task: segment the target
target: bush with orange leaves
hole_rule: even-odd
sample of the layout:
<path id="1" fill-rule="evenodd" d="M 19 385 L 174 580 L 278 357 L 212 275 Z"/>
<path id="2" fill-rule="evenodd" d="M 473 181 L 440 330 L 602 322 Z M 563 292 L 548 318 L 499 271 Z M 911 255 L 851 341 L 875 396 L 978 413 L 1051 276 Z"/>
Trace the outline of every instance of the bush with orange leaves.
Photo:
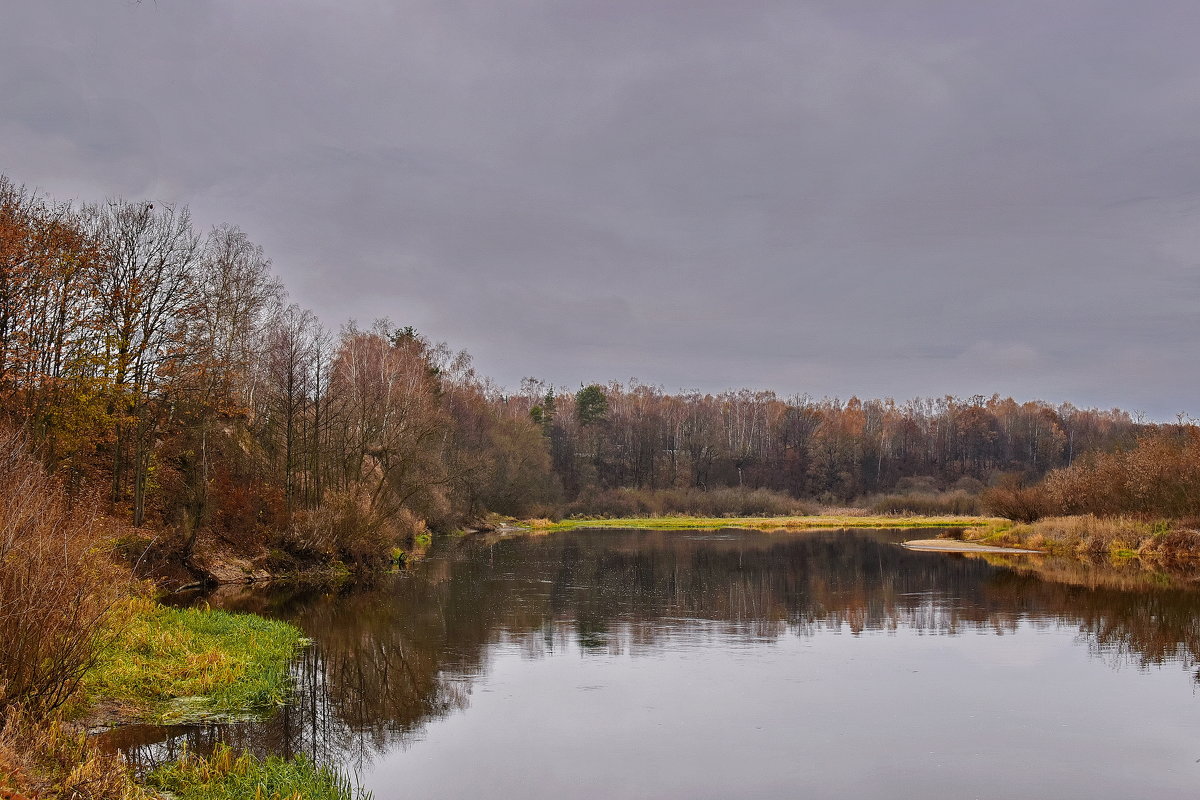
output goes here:
<path id="1" fill-rule="evenodd" d="M 1092 515 L 1099 517 L 1131 516 L 1193 522 L 1200 519 L 1200 429 L 1193 425 L 1167 426 L 1142 437 L 1132 449 L 1089 453 L 1067 468 L 1052 471 L 1037 485 L 1025 486 L 1012 476 L 986 491 L 981 499 L 989 512 L 1021 522 L 1031 522 L 1047 516 Z"/>
<path id="2" fill-rule="evenodd" d="M 1067 468 L 1050 473 L 1042 484 L 1055 514 L 1095 514 L 1099 516 L 1133 514 L 1184 520 L 1200 517 L 1200 428 L 1193 426 L 1170 426 L 1143 438 L 1130 450 L 1094 454 Z"/>

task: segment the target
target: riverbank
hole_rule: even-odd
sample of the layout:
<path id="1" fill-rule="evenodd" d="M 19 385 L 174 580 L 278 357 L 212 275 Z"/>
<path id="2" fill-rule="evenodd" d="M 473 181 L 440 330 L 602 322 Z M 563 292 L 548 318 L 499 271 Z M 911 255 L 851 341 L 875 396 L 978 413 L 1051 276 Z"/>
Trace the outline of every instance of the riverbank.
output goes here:
<path id="1" fill-rule="evenodd" d="M 999 547 L 1026 548 L 1057 555 L 1102 556 L 1113 558 L 1137 558 L 1167 561 L 1200 561 L 1200 531 L 1172 520 L 1151 520 L 1133 517 L 1099 517 L 1092 515 L 1049 517 L 1030 523 L 1015 523 L 1006 520 L 964 530 L 963 540 Z"/>
<path id="2" fill-rule="evenodd" d="M 165 765 L 151 772 L 146 781 L 148 786 L 165 792 L 175 800 L 245 800 L 249 798 L 268 800 L 369 800 L 370 794 L 359 789 L 348 776 L 334 768 L 316 765 L 302 754 L 288 760 L 274 755 L 261 760 L 248 753 L 239 754 L 220 743 L 208 757 L 187 754 L 177 762 Z"/>
<path id="3" fill-rule="evenodd" d="M 680 516 L 605 518 L 538 519 L 515 521 L 498 529 L 507 536 L 593 528 L 616 529 L 695 530 L 741 529 L 791 531 L 848 528 L 913 529 L 943 529 L 936 541 L 943 543 L 941 549 L 973 550 L 986 547 L 998 553 L 1024 551 L 1054 555 L 1142 559 L 1166 562 L 1200 562 L 1200 531 L 1175 521 L 1125 517 L 1098 517 L 1090 515 L 1045 518 L 1032 523 L 1016 523 L 1006 518 L 975 516 L 878 515 L 841 513 L 794 516 L 756 517 L 706 517 Z M 956 541 L 968 543 L 972 548 L 954 547 Z"/>
<path id="4" fill-rule="evenodd" d="M 798 530 L 850 528 L 983 528 L 1008 521 L 997 518 L 966 516 L 905 516 L 837 514 L 776 517 L 703 517 L 675 516 L 632 518 L 575 518 L 556 521 L 538 519 L 522 521 L 521 528 L 536 532 L 572 530 L 586 528 L 657 529 L 661 530 L 712 529 Z"/>
<path id="5" fill-rule="evenodd" d="M 107 798 L 137 800 L 162 797 L 160 789 L 177 798 L 310 798 L 314 800 L 349 800 L 363 796 L 341 772 L 315 765 L 304 759 L 256 758 L 220 747 L 208 756 L 187 753 L 177 762 L 166 763 L 137 782 L 120 756 L 97 747 L 88 730 L 132 723 L 173 724 L 202 721 L 264 718 L 288 702 L 293 684 L 288 668 L 294 654 L 307 643 L 300 630 L 290 624 L 253 615 L 205 609 L 170 608 L 145 598 L 126 598 L 114 607 L 99 634 L 100 643 L 95 660 L 82 675 L 71 701 L 51 717 L 33 717 L 17 707 L 9 708 L 0 719 L 0 798 Z"/>

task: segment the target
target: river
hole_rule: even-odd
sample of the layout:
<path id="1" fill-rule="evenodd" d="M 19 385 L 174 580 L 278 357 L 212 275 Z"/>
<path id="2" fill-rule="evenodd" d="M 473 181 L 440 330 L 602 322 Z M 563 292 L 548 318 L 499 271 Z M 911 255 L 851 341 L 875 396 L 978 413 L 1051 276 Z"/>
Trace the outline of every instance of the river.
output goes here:
<path id="1" fill-rule="evenodd" d="M 315 641 L 295 661 L 295 702 L 267 721 L 124 729 L 111 736 L 141 765 L 172 756 L 183 743 L 202 751 L 219 739 L 263 753 L 303 753 L 353 770 L 377 798 L 924 798 L 1180 798 L 1200 795 L 1200 707 L 1195 660 L 1200 653 L 1200 596 L 1187 579 L 1152 574 L 1134 565 L 1123 569 L 908 551 L 897 544 L 910 533 L 859 530 L 810 532 L 584 530 L 510 539 L 474 536 L 446 543 L 409 571 L 354 588 L 237 590 L 212 598 L 214 604 L 292 620 Z"/>

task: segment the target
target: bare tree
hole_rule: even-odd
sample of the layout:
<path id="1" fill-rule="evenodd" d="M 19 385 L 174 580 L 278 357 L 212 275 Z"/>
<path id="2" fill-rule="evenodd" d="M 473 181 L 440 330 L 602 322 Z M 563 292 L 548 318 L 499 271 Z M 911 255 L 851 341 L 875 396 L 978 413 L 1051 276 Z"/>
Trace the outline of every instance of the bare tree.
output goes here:
<path id="1" fill-rule="evenodd" d="M 193 311 L 197 296 L 197 268 L 201 241 L 192 226 L 188 210 L 170 205 L 115 200 L 86 209 L 88 224 L 101 249 L 101 261 L 95 277 L 95 296 L 103 329 L 104 368 L 122 399 L 114 456 L 112 495 L 115 503 L 123 499 L 127 476 L 133 486 L 133 522 L 139 526 L 144 519 L 146 482 L 153 439 L 164 404 L 156 402 L 166 387 L 172 361 L 181 357 L 185 315 Z"/>

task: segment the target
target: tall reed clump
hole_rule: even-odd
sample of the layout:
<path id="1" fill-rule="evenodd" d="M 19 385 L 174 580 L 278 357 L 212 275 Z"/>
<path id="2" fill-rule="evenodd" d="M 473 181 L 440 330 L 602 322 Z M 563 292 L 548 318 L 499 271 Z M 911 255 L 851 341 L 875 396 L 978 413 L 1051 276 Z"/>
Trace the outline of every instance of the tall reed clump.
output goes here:
<path id="1" fill-rule="evenodd" d="M 69 504 L 59 481 L 47 476 L 20 433 L 9 428 L 0 428 L 0 712 L 18 704 L 32 718 L 47 717 L 69 700 L 96 657 L 105 635 L 107 616 L 124 587 L 120 572 L 103 550 L 112 533 L 106 520 Z"/>

